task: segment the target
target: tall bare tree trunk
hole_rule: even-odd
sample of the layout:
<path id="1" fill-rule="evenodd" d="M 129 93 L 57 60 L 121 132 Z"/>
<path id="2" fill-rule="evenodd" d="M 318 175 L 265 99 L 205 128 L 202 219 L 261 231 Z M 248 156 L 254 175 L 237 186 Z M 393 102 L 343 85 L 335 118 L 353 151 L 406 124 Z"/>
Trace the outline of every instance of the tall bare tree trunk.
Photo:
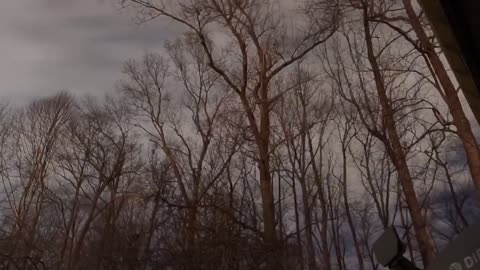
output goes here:
<path id="1" fill-rule="evenodd" d="M 265 79 L 261 86 L 260 93 L 261 104 L 260 105 L 260 125 L 258 146 L 259 154 L 259 158 L 258 165 L 260 177 L 260 184 L 262 203 L 262 212 L 264 223 L 264 239 L 267 250 L 269 253 L 267 267 L 272 270 L 279 269 L 280 265 L 279 260 L 275 255 L 277 253 L 278 245 L 275 222 L 275 210 L 273 189 L 270 172 L 270 155 L 269 151 L 270 133 L 270 119 L 268 95 L 268 85 Z"/>
<path id="2" fill-rule="evenodd" d="M 431 74 L 437 77 L 438 81 L 443 89 L 443 93 L 442 95 L 452 115 L 454 125 L 456 126 L 458 135 L 462 142 L 467 158 L 473 182 L 478 191 L 480 188 L 480 151 L 469 121 L 468 120 L 463 109 L 456 90 L 439 56 L 436 52 L 434 46 L 428 37 L 417 16 L 410 0 L 402 0 L 411 25 L 418 38 L 425 55 L 426 55 L 435 74 Z"/>
<path id="3" fill-rule="evenodd" d="M 369 61 L 373 72 L 376 88 L 382 112 L 384 127 L 388 135 L 388 139 L 384 143 L 387 151 L 397 171 L 398 176 L 412 220 L 415 230 L 416 237 L 424 267 L 428 266 L 433 256 L 433 250 L 432 242 L 429 236 L 425 218 L 422 214 L 420 205 L 417 199 L 412 179 L 406 160 L 406 155 L 402 147 L 399 136 L 397 132 L 394 117 L 394 112 L 389 101 L 383 79 L 382 74 L 375 55 L 374 50 L 368 16 L 368 8 L 365 2 L 363 9 L 363 23 L 365 35 L 365 39 Z"/>
<path id="4" fill-rule="evenodd" d="M 292 182 L 293 196 L 294 208 L 295 216 L 296 238 L 299 251 L 299 268 L 303 270 L 305 269 L 304 262 L 304 257 L 303 253 L 301 237 L 300 222 L 298 207 L 298 198 L 297 198 L 295 173 L 292 173 Z M 295 171 L 295 164 L 293 164 L 292 172 L 293 171 Z M 303 185 L 301 184 L 302 188 L 302 192 L 303 190 Z M 303 206 L 305 207 L 305 203 Z M 281 217 L 280 214 L 279 217 Z"/>
<path id="5" fill-rule="evenodd" d="M 348 200 L 347 179 L 347 156 L 346 152 L 347 150 L 345 145 L 343 145 L 342 148 L 343 172 L 342 187 L 343 203 L 344 201 L 345 212 L 347 219 L 348 224 L 351 232 L 354 245 L 358 263 L 358 270 L 364 270 L 364 263 L 361 249 L 360 244 L 358 240 L 357 234 L 351 212 Z M 342 144 L 346 143 L 342 139 Z M 349 131 L 344 131 L 347 132 Z"/>
<path id="6" fill-rule="evenodd" d="M 307 111 L 308 103 L 307 91 L 306 90 L 301 92 L 298 96 L 301 106 L 301 117 L 300 140 L 300 155 L 298 159 L 299 165 L 299 173 L 300 171 L 299 179 L 301 187 L 302 197 L 303 213 L 305 230 L 306 250 L 308 258 L 308 270 L 317 270 L 318 268 L 316 260 L 315 249 L 313 241 L 312 220 L 312 212 L 307 181 L 307 172 L 309 165 L 307 162 L 307 138 L 309 130 L 308 113 Z M 298 76 L 297 80 L 301 83 L 302 79 L 300 71 L 296 74 Z M 310 160 L 310 162 L 314 162 L 314 160 Z"/>
<path id="7" fill-rule="evenodd" d="M 308 197 L 308 192 L 306 188 L 306 184 L 303 182 L 301 183 L 302 195 L 302 201 L 304 212 L 305 233 L 306 243 L 306 248 L 308 259 L 308 270 L 317 270 L 318 268 L 316 261 L 315 252 L 313 241 L 312 222 L 311 213 L 311 209 Z"/>
<path id="8" fill-rule="evenodd" d="M 343 260 L 342 262 L 343 253 L 341 248 L 342 244 L 341 241 L 341 237 L 339 233 L 339 219 L 338 208 L 334 201 L 335 195 L 331 193 L 333 189 L 331 181 L 330 176 L 331 175 L 327 174 L 326 179 L 327 189 L 327 193 L 329 208 L 330 216 L 331 230 L 332 240 L 336 255 L 337 266 L 339 270 L 345 270 Z"/>
<path id="9" fill-rule="evenodd" d="M 310 134 L 307 135 L 309 151 L 312 162 L 312 168 L 315 180 L 315 184 L 317 185 L 317 190 L 320 204 L 321 214 L 321 223 L 320 234 L 322 257 L 322 263 L 325 270 L 329 270 L 332 268 L 331 265 L 330 250 L 328 240 L 328 220 L 327 203 L 326 196 L 323 184 L 323 176 L 322 171 L 323 155 L 321 149 L 319 152 L 319 158 L 318 163 L 320 166 L 320 168 L 317 167 L 317 162 L 315 158 L 315 152 Z"/>

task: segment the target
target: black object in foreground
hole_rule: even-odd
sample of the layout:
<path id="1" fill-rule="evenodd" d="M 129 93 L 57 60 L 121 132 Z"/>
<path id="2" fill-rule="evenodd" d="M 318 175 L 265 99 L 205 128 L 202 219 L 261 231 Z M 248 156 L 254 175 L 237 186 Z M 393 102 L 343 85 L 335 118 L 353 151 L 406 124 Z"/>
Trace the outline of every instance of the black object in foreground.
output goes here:
<path id="1" fill-rule="evenodd" d="M 480 224 L 478 225 L 473 225 L 465 229 L 462 233 L 449 243 L 445 249 L 440 253 L 436 257 L 427 269 L 430 270 L 480 270 Z M 383 235 L 374 243 L 373 250 L 378 262 L 384 266 L 396 270 L 420 270 L 414 264 L 404 257 L 405 247 L 393 226 L 385 231 Z"/>
<path id="2" fill-rule="evenodd" d="M 420 0 L 416 1 L 421 5 L 423 10 L 430 22 L 430 25 L 434 31 L 435 37 L 439 42 L 443 52 L 450 65 L 451 69 L 455 75 L 460 86 L 478 122 L 480 122 L 480 33 L 478 30 L 480 26 L 480 17 L 478 12 L 480 9 L 480 1 L 476 0 Z"/>
<path id="3" fill-rule="evenodd" d="M 394 227 L 388 228 L 373 245 L 373 250 L 376 258 L 379 263 L 384 266 L 390 269 L 399 270 L 420 270 L 414 264 L 404 257 L 402 256 L 405 251 L 405 245 L 401 241 Z M 458 268 L 453 270 L 459 270 Z"/>
<path id="4" fill-rule="evenodd" d="M 462 233 L 449 243 L 445 249 L 440 253 L 436 257 L 427 269 L 432 270 L 480 270 L 480 225 L 476 224 L 468 227 Z"/>

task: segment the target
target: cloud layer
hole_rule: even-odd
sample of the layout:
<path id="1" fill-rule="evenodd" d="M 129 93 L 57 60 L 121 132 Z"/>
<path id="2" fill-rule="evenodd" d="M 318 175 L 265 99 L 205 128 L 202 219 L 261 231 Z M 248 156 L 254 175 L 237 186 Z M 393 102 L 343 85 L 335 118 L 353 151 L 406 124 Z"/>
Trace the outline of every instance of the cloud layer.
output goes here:
<path id="1" fill-rule="evenodd" d="M 93 93 L 104 93 L 113 89 L 115 81 L 120 78 L 122 63 L 127 59 L 141 56 L 146 51 L 153 51 L 161 49 L 165 40 L 173 36 L 172 25 L 159 21 L 139 26 L 133 22 L 134 12 L 118 9 L 114 0 L 17 0 L 3 2 L 0 11 L 0 50 L 2 57 L 0 63 L 0 98 L 8 98 L 14 101 L 24 101 L 34 97 L 47 95 L 60 90 L 68 90 L 76 94 Z"/>

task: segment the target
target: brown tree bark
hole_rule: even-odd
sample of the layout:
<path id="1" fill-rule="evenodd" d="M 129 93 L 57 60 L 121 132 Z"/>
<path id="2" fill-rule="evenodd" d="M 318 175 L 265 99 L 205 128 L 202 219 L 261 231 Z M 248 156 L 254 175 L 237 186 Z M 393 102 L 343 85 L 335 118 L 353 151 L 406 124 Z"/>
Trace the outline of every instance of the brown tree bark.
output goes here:
<path id="1" fill-rule="evenodd" d="M 357 233 L 352 215 L 348 198 L 348 183 L 347 185 L 348 178 L 347 174 L 348 170 L 347 159 L 347 152 L 351 141 L 354 135 L 351 134 L 353 127 L 353 120 L 350 115 L 345 115 L 345 122 L 343 125 L 343 133 L 341 130 L 340 123 L 338 127 L 341 145 L 342 159 L 342 177 L 341 181 L 342 187 L 341 186 L 344 207 L 347 220 L 352 236 L 358 263 L 358 270 L 365 270 L 361 247 L 358 238 Z M 348 112 L 345 113 L 348 114 Z"/>
<path id="2" fill-rule="evenodd" d="M 328 270 L 332 269 L 331 256 L 330 248 L 328 238 L 328 228 L 329 214 L 327 208 L 327 192 L 325 191 L 323 171 L 322 172 L 323 166 L 323 154 L 322 149 L 319 150 L 318 159 L 314 157 L 316 151 L 313 146 L 313 141 L 312 136 L 309 132 L 307 137 L 308 143 L 308 151 L 310 155 L 314 177 L 315 183 L 317 187 L 317 191 L 320 205 L 321 225 L 320 230 L 320 235 L 322 258 L 322 264 L 324 269 Z M 323 129 L 320 135 L 320 144 L 322 144 L 323 136 Z"/>
<path id="3" fill-rule="evenodd" d="M 266 253 L 271 254 L 267 263 L 267 269 L 279 269 L 281 260 L 274 255 L 279 246 L 276 228 L 274 196 L 270 171 L 270 107 L 275 99 L 270 88 L 270 83 L 277 75 L 288 67 L 302 59 L 308 53 L 321 44 L 333 34 L 337 13 L 336 9 L 330 14 L 323 24 L 316 20 L 306 21 L 307 29 L 304 38 L 288 39 L 292 44 L 277 38 L 287 33 L 282 29 L 278 27 L 283 21 L 282 17 L 276 14 L 270 1 L 206 1 L 201 4 L 190 2 L 182 3 L 180 13 L 175 10 L 168 10 L 167 6 L 144 0 L 123 0 L 122 3 L 129 2 L 149 11 L 156 15 L 167 17 L 184 25 L 196 37 L 207 60 L 208 66 L 232 89 L 237 93 L 254 138 L 259 176 L 264 233 L 263 237 Z M 216 22 L 229 33 L 236 50 L 233 62 L 238 62 L 238 69 L 234 71 L 215 55 L 215 44 L 209 37 L 207 27 L 211 22 Z M 312 14 L 307 12 L 304 16 L 308 17 Z"/>
<path id="4" fill-rule="evenodd" d="M 480 188 L 480 150 L 469 121 L 466 116 L 456 90 L 451 80 L 443 63 L 435 50 L 434 46 L 428 37 L 411 3 L 411 0 L 402 0 L 410 23 L 418 38 L 422 50 L 427 57 L 434 72 L 433 76 L 437 78 L 440 85 L 443 90 L 438 89 L 441 95 L 445 101 L 452 115 L 453 123 L 457 129 L 457 133 L 462 142 L 467 158 L 473 182 L 478 191 Z"/>
<path id="5" fill-rule="evenodd" d="M 375 84 L 379 100 L 381 107 L 383 124 L 389 138 L 384 143 L 387 151 L 397 171 L 397 173 L 413 223 L 415 230 L 416 237 L 424 266 L 427 267 L 433 257 L 433 248 L 431 240 L 429 236 L 425 218 L 422 214 L 420 205 L 418 201 L 410 172 L 406 160 L 406 155 L 402 147 L 399 136 L 397 132 L 394 117 L 394 111 L 389 101 L 383 79 L 381 70 L 374 52 L 374 48 L 369 20 L 369 10 L 367 5 L 364 1 L 363 10 L 363 23 L 368 59 L 371 66 L 374 77 Z"/>

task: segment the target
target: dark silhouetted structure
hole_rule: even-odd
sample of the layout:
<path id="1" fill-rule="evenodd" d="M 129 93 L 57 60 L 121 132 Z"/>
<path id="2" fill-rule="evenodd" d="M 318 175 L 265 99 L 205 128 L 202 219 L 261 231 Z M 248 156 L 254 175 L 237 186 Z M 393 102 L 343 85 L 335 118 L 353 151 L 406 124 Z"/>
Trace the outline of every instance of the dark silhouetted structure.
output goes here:
<path id="1" fill-rule="evenodd" d="M 468 0 L 419 0 L 431 24 L 436 36 L 455 75 L 470 106 L 478 122 L 480 122 L 480 33 L 478 30 L 480 26 L 480 16 L 477 14 L 480 9 L 480 1 Z"/>

